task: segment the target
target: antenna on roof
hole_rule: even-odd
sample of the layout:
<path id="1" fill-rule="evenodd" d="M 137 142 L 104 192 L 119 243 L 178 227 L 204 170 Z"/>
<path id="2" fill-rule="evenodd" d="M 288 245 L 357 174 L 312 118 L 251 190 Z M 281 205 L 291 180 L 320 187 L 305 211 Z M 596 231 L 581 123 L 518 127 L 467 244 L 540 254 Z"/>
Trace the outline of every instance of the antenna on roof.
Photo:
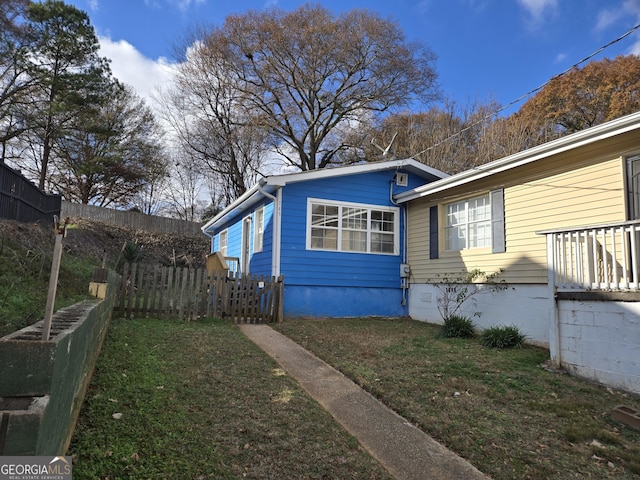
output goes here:
<path id="1" fill-rule="evenodd" d="M 394 142 L 398 134 L 397 131 L 393 136 L 390 142 L 386 148 L 382 148 L 382 147 L 375 143 L 375 137 L 371 139 L 371 144 L 377 148 L 382 152 L 382 156 L 385 160 L 388 156 L 394 157 L 394 156 L 391 149 Z"/>

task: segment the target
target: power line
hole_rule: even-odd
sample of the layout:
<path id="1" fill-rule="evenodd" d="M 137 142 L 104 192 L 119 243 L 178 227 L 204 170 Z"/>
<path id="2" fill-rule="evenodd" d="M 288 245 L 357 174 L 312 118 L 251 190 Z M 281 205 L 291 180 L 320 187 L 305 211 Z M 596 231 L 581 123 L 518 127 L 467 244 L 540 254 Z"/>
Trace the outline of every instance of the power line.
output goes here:
<path id="1" fill-rule="evenodd" d="M 622 40 L 640 28 L 640 24 L 638 24 L 617 38 L 611 41 L 605 45 L 599 48 L 591 54 L 577 62 L 559 74 L 552 77 L 548 81 L 524 94 L 492 113 L 487 115 L 481 119 L 450 136 L 414 155 L 409 156 L 412 158 L 416 157 L 452 139 L 457 137 L 466 132 L 490 119 L 503 111 L 508 109 L 519 102 L 537 92 L 543 88 L 555 79 L 560 77 L 566 74 L 583 63 L 589 60 L 600 53 L 607 48 Z"/>

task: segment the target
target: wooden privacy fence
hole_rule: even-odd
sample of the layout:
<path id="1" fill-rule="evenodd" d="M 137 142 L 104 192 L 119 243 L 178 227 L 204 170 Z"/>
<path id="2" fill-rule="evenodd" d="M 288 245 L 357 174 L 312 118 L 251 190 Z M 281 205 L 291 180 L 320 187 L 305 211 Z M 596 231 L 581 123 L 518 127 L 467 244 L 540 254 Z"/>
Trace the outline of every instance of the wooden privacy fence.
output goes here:
<path id="1" fill-rule="evenodd" d="M 255 323 L 282 321 L 283 278 L 243 275 L 229 275 L 225 272 L 214 272 L 209 275 L 206 269 L 198 269 L 166 267 L 134 263 L 125 265 L 115 309 L 115 313 L 123 317 L 142 317 L 146 316 L 167 317 L 176 317 L 187 320 L 202 317 L 212 317 L 232 320 L 236 323 Z"/>
<path id="2" fill-rule="evenodd" d="M 146 214 L 138 212 L 125 211 L 91 205 L 77 204 L 62 200 L 61 205 L 61 217 L 78 217 L 115 225 L 132 228 L 136 230 L 143 230 L 161 233 L 165 233 L 198 236 L 202 235 L 201 228 L 202 224 L 183 220 Z"/>
<path id="3" fill-rule="evenodd" d="M 61 195 L 45 194 L 40 190 L 25 177 L 5 164 L 0 162 L 0 218 L 27 223 L 38 222 L 53 223 L 53 216 L 60 216 L 61 208 Z"/>

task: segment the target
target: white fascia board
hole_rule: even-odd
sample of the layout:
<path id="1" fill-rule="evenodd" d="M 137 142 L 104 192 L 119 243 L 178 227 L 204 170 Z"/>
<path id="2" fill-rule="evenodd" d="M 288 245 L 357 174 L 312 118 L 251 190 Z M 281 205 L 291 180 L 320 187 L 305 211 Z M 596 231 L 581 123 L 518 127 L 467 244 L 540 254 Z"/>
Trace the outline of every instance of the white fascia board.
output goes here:
<path id="1" fill-rule="evenodd" d="M 233 202 L 201 227 L 201 230 L 208 235 L 208 230 L 216 230 L 218 226 L 225 223 L 231 217 L 247 209 L 253 205 L 263 196 L 260 190 L 266 184 L 265 179 L 261 179 L 261 180 L 239 197 Z"/>
<path id="2" fill-rule="evenodd" d="M 201 229 L 205 234 L 209 231 L 226 222 L 230 216 L 234 215 L 246 209 L 257 201 L 257 195 L 261 195 L 260 189 L 263 188 L 270 193 L 290 183 L 357 174 L 380 171 L 402 169 L 423 177 L 428 176 L 434 176 L 438 178 L 444 178 L 449 175 L 412 159 L 405 159 L 382 162 L 367 163 L 343 167 L 328 168 L 287 174 L 273 175 L 262 179 L 250 189 L 201 227 Z"/>
<path id="3" fill-rule="evenodd" d="M 640 111 L 636 113 L 581 131 L 503 158 L 454 175 L 444 179 L 433 182 L 399 194 L 394 199 L 399 203 L 403 203 L 475 181 L 501 172 L 522 166 L 553 155 L 590 144 L 631 131 L 640 129 Z"/>

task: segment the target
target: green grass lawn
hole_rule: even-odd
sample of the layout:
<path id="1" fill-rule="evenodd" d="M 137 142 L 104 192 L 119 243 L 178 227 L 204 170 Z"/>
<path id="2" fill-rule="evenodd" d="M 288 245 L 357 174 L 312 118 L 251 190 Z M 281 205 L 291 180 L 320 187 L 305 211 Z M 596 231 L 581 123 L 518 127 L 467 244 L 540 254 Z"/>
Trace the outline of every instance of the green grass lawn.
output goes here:
<path id="1" fill-rule="evenodd" d="M 208 478 L 297 479 L 389 478 L 385 471 L 279 367 L 231 324 L 217 321 L 187 322 L 136 319 L 113 321 L 79 420 L 69 454 L 74 455 L 74 479 L 204 479 Z M 400 414 L 494 479 L 640 479 L 640 432 L 610 420 L 611 409 L 619 403 L 640 409 L 640 398 L 598 386 L 546 368 L 547 350 L 529 346 L 509 351 L 484 348 L 477 339 L 439 339 L 439 327 L 409 320 L 356 319 L 316 321 L 289 321 L 273 326 L 345 373 Z"/>
<path id="2" fill-rule="evenodd" d="M 640 398 L 598 386 L 546 368 L 548 350 L 530 346 L 509 350 L 483 348 L 478 339 L 447 339 L 438 337 L 439 326 L 408 320 L 355 319 L 314 321 L 305 320 L 287 321 L 274 327 L 338 369 L 431 436 L 456 452 L 494 479 L 640 479 L 640 432 L 610 420 L 612 407 L 621 404 L 640 409 Z"/>
<path id="3" fill-rule="evenodd" d="M 309 479 L 390 479 L 385 470 L 313 400 L 263 352 L 250 341 L 233 325 L 217 321 L 187 322 L 145 319 L 123 320 L 112 320 L 77 426 L 68 455 L 74 456 L 73 469 L 74 479 Z"/>
<path id="4" fill-rule="evenodd" d="M 10 334 L 43 319 L 47 297 L 52 261 L 53 243 L 29 248 L 8 238 L 0 237 L 0 337 Z M 98 264 L 82 257 L 62 254 L 55 306 L 55 310 L 71 305 L 87 298 L 88 288 L 93 270 Z"/>

